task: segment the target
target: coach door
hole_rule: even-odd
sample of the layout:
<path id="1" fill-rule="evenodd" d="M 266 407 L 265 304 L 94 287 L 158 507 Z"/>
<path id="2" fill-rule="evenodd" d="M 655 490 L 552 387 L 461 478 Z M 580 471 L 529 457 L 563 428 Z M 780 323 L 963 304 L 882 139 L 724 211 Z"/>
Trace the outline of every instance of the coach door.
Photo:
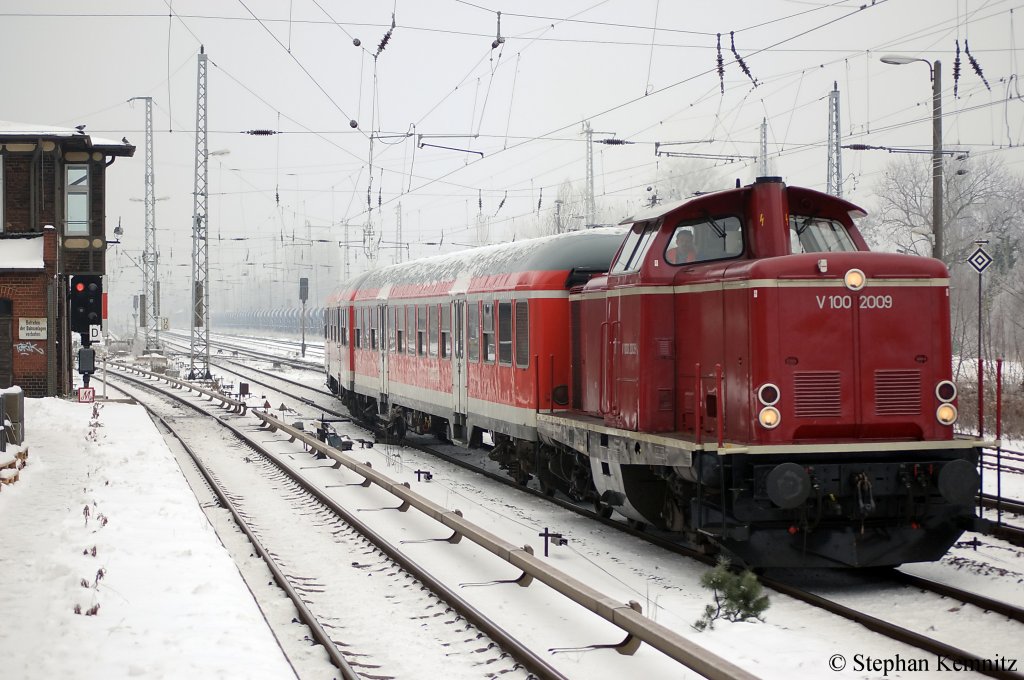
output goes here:
<path id="1" fill-rule="evenodd" d="M 452 392 L 453 396 L 453 409 L 455 413 L 466 414 L 468 398 L 468 382 L 465 347 L 466 339 L 466 301 L 465 296 L 458 296 L 452 304 L 453 336 L 454 341 L 452 374 L 453 386 Z"/>
<path id="2" fill-rule="evenodd" d="M 377 339 L 379 378 L 379 395 L 389 395 L 388 372 L 389 345 L 393 344 L 394 329 L 389 317 L 389 307 L 385 304 L 380 304 L 377 309 L 378 321 L 374 325 L 379 327 L 379 335 Z"/>

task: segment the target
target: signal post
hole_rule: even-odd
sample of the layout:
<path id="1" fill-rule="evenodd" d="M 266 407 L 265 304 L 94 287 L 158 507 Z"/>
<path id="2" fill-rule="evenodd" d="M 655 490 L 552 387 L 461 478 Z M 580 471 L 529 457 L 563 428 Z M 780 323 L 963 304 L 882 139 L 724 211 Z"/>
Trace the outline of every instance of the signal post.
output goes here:
<path id="1" fill-rule="evenodd" d="M 69 309 L 70 332 L 80 334 L 81 344 L 78 354 L 78 371 L 83 377 L 84 390 L 91 394 L 95 394 L 89 386 L 90 377 L 95 371 L 95 351 L 91 346 L 94 340 L 99 340 L 102 326 L 103 312 L 103 300 L 102 275 L 76 274 L 70 276 Z M 84 395 L 87 401 L 91 401 L 88 395 Z M 83 401 L 83 393 L 78 396 Z"/>

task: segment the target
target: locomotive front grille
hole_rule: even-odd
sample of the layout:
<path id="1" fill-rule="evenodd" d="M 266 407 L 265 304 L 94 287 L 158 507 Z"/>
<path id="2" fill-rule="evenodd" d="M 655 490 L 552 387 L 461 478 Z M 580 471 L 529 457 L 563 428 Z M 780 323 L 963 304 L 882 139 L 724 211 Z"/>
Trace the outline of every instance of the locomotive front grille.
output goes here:
<path id="1" fill-rule="evenodd" d="M 840 417 L 841 411 L 840 372 L 836 371 L 807 371 L 794 373 L 794 409 L 796 417 L 804 418 Z"/>
<path id="2" fill-rule="evenodd" d="M 912 370 L 876 370 L 874 375 L 875 379 L 875 416 L 917 416 L 921 414 L 921 376 L 920 371 Z"/>

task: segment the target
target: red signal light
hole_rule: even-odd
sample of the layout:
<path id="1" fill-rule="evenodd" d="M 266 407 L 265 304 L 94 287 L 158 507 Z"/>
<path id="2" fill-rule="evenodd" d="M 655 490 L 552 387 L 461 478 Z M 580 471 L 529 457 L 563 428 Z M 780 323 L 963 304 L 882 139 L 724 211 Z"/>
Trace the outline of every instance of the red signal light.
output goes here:
<path id="1" fill-rule="evenodd" d="M 85 284 L 82 282 L 77 282 L 75 285 L 75 290 L 80 293 L 84 291 L 85 289 Z"/>

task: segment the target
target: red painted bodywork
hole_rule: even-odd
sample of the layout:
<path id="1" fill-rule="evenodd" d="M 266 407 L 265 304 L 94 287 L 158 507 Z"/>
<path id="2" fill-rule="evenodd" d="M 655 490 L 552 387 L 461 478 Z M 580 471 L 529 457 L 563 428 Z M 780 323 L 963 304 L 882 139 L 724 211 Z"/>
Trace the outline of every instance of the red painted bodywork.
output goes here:
<path id="1" fill-rule="evenodd" d="M 583 412 L 602 417 L 606 426 L 644 432 L 693 432 L 699 419 L 703 441 L 716 436 L 720 424 L 726 441 L 743 444 L 773 444 L 863 440 L 949 440 L 953 429 L 937 423 L 935 385 L 951 378 L 948 272 L 939 260 L 903 255 L 870 252 L 848 214 L 857 209 L 846 201 L 806 189 L 788 188 L 780 182 L 767 182 L 692 200 L 660 216 L 661 224 L 641 267 L 635 272 L 596 278 L 576 298 L 585 330 L 578 367 L 576 404 Z M 726 214 L 736 215 L 743 223 L 745 248 L 739 257 L 683 266 L 668 266 L 662 257 L 679 222 Z M 841 221 L 860 251 L 790 254 L 789 212 Z M 757 388 L 769 382 L 780 389 L 780 426 L 770 430 L 757 424 Z M 855 267 L 863 272 L 869 284 L 858 292 L 842 286 L 844 273 Z M 892 308 L 876 308 L 880 296 L 891 296 Z M 717 394 L 716 366 L 722 368 L 722 395 Z"/>

